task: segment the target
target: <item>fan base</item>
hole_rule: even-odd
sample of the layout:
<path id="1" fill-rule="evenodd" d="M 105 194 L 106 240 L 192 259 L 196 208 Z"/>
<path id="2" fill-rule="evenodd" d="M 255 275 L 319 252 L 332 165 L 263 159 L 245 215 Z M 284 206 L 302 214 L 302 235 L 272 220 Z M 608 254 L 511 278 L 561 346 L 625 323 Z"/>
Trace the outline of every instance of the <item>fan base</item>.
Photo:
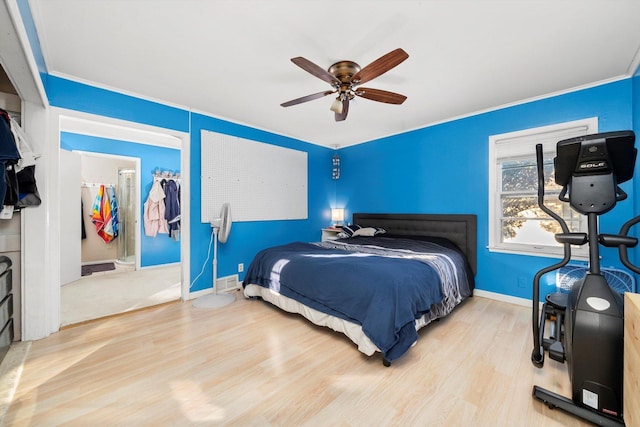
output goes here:
<path id="1" fill-rule="evenodd" d="M 193 301 L 192 306 L 198 308 L 204 308 L 211 309 L 220 308 L 230 304 L 235 301 L 235 295 L 226 293 L 221 293 L 219 294 L 209 294 L 199 297 Z"/>
<path id="2" fill-rule="evenodd" d="M 356 62 L 350 61 L 340 61 L 335 63 L 329 67 L 328 72 L 334 76 L 344 84 L 350 82 L 351 78 L 362 69 Z"/>

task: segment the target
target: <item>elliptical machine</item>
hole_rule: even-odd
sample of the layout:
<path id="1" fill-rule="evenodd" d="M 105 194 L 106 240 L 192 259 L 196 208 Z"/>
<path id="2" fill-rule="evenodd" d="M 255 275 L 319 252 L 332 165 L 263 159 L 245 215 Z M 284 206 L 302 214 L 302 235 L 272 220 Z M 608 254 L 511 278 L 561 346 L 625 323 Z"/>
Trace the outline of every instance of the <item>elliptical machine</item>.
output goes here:
<path id="1" fill-rule="evenodd" d="M 637 246 L 638 239 L 627 235 L 630 228 L 640 220 L 640 216 L 627 221 L 616 235 L 598 233 L 598 216 L 608 212 L 619 202 L 626 199 L 628 195 L 617 185 L 633 178 L 637 150 L 634 146 L 635 135 L 631 130 L 596 134 L 564 140 L 557 143 L 555 160 L 555 182 L 562 187 L 559 199 L 570 204 L 571 208 L 587 217 L 588 233 L 575 233 L 570 231 L 564 219 L 544 204 L 544 179 L 542 145 L 536 145 L 538 180 L 538 204 L 542 210 L 558 222 L 562 230 L 554 238 L 565 247 L 562 261 L 536 272 L 533 283 L 533 335 L 534 347 L 531 358 L 533 365 L 543 367 L 545 350 L 549 353 L 549 357 L 562 363 L 566 360 L 572 388 L 571 399 L 533 385 L 533 396 L 553 408 L 559 408 L 598 425 L 609 426 L 623 426 L 623 348 L 624 308 L 622 296 L 610 287 L 600 270 L 599 245 L 618 248 L 621 261 L 629 269 L 640 274 L 640 268 L 630 263 L 626 249 Z M 567 264 L 571 258 L 571 245 L 585 245 L 589 246 L 589 270 L 584 278 L 577 281 L 568 294 L 554 293 L 546 295 L 541 317 L 539 313 L 540 280 L 543 275 Z M 545 338 L 545 320 L 555 320 L 550 327 L 550 338 Z"/>

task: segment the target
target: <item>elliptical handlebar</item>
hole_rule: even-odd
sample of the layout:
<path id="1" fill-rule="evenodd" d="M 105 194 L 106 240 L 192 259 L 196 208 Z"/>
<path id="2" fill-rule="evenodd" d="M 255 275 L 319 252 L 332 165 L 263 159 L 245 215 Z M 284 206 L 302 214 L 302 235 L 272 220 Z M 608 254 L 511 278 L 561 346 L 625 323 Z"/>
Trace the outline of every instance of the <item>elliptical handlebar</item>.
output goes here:
<path id="1" fill-rule="evenodd" d="M 571 258 L 571 250 L 570 243 L 566 242 L 563 243 L 564 255 L 562 260 L 537 272 L 533 280 L 532 321 L 534 346 L 531 357 L 532 362 L 536 367 L 541 368 L 544 363 L 544 349 L 542 345 L 541 333 L 539 323 L 540 280 L 543 275 L 549 272 L 560 268 L 567 264 Z M 538 182 L 538 205 L 543 211 L 559 223 L 563 233 L 570 234 L 568 226 L 563 218 L 551 209 L 544 205 L 544 167 L 543 148 L 542 144 L 536 144 L 536 155 Z"/>
<path id="2" fill-rule="evenodd" d="M 564 219 L 551 209 L 544 205 L 544 167 L 543 148 L 542 144 L 536 144 L 536 151 L 537 172 L 538 178 L 538 204 L 541 209 L 559 223 L 562 229 L 563 233 L 571 233 Z M 561 191 L 566 192 L 566 187 Z"/>
<path id="3" fill-rule="evenodd" d="M 621 260 L 624 265 L 635 273 L 640 274 L 640 267 L 633 264 L 629 261 L 627 249 L 630 247 L 634 247 L 638 244 L 638 239 L 626 237 L 627 242 L 623 241 L 618 245 L 619 255 Z M 640 216 L 636 216 L 630 220 L 625 223 L 621 228 L 619 235 L 624 237 L 628 236 L 629 229 L 634 225 L 640 221 Z M 628 239 L 635 239 L 635 244 L 629 244 L 627 238 Z"/>

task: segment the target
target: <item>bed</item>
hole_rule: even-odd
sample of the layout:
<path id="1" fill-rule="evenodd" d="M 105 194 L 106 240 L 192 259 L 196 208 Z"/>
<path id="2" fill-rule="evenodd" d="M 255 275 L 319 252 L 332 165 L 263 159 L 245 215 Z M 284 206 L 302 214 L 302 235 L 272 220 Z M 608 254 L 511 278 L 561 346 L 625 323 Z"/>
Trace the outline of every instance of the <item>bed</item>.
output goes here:
<path id="1" fill-rule="evenodd" d="M 477 256 L 477 221 L 475 215 L 457 214 L 371 214 L 359 213 L 353 215 L 352 223 L 362 228 L 362 234 L 325 242 L 295 242 L 262 250 L 257 254 L 247 270 L 243 283 L 244 297 L 262 299 L 288 312 L 300 314 L 316 325 L 328 327 L 345 335 L 357 345 L 359 351 L 369 356 L 380 351 L 385 366 L 404 355 L 418 340 L 418 330 L 435 320 L 444 317 L 473 293 Z"/>

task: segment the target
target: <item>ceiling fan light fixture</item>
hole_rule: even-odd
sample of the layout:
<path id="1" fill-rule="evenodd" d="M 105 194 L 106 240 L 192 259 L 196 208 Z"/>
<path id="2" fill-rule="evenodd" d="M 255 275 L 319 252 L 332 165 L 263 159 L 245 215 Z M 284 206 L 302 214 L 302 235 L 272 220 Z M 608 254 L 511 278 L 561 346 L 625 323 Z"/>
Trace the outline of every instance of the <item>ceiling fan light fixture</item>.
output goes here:
<path id="1" fill-rule="evenodd" d="M 392 104 L 401 104 L 406 100 L 406 96 L 392 92 L 378 89 L 364 88 L 356 89 L 356 86 L 369 81 L 387 72 L 407 59 L 409 56 L 402 48 L 398 48 L 377 59 L 362 69 L 357 63 L 347 60 L 336 62 L 326 70 L 303 57 L 297 57 L 290 59 L 293 63 L 307 72 L 331 85 L 332 90 L 309 95 L 279 104 L 283 107 L 288 107 L 329 95 L 337 92 L 338 96 L 331 104 L 330 111 L 335 112 L 335 122 L 345 121 L 348 113 L 350 101 L 357 96 L 374 101 Z"/>
<path id="2" fill-rule="evenodd" d="M 330 110 L 338 114 L 342 114 L 343 110 L 343 104 L 340 96 L 338 96 L 333 102 L 331 105 Z"/>

